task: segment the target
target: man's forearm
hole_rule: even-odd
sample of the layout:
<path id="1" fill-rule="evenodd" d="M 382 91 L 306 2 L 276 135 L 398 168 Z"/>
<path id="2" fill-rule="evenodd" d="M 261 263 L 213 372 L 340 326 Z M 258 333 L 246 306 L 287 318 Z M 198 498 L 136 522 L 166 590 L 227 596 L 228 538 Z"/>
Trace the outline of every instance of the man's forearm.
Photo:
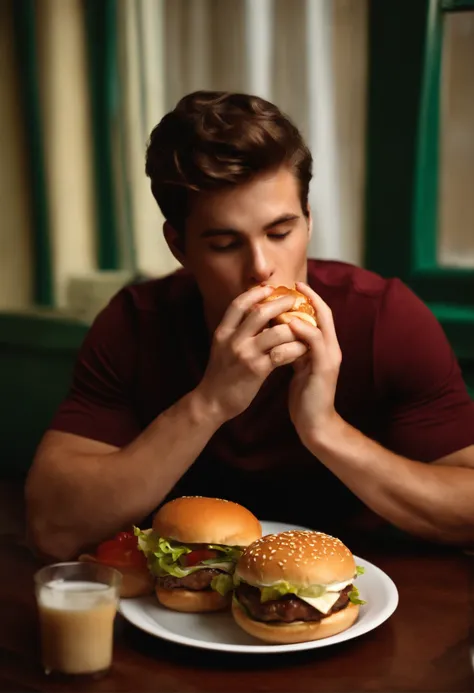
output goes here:
<path id="1" fill-rule="evenodd" d="M 473 544 L 474 540 L 474 470 L 460 467 L 432 465 L 410 460 L 388 451 L 336 416 L 332 424 L 316 435 L 307 445 L 311 452 L 370 508 L 386 520 L 403 530 L 426 539 L 461 545 Z"/>
<path id="2" fill-rule="evenodd" d="M 111 535 L 118 530 L 138 521 L 155 509 L 179 479 L 194 462 L 222 422 L 194 390 L 156 418 L 129 446 L 107 454 L 82 454 L 78 452 L 56 449 L 41 472 L 41 482 L 33 473 L 27 487 L 32 513 L 33 534 L 37 535 L 37 543 L 44 552 L 57 557 L 67 558 Z M 47 449 L 41 454 L 48 455 Z"/>

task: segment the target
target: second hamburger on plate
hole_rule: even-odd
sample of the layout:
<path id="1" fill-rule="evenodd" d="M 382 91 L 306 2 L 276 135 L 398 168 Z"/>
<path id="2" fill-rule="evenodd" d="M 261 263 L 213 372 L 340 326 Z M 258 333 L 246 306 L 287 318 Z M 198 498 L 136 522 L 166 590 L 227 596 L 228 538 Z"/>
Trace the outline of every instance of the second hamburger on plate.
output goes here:
<path id="1" fill-rule="evenodd" d="M 235 592 L 233 597 L 232 610 L 235 620 L 240 627 L 257 638 L 270 643 L 283 644 L 310 641 L 328 637 L 348 629 L 357 619 L 360 605 L 365 603 L 360 597 L 353 580 L 364 570 L 356 565 L 353 554 L 340 540 L 323 533 L 312 531 L 295 530 L 265 536 L 248 547 L 239 560 L 234 575 Z"/>
<path id="2" fill-rule="evenodd" d="M 156 579 L 155 589 L 158 600 L 168 608 L 185 612 L 200 612 L 220 610 L 230 605 L 230 596 L 227 587 L 232 584 L 233 575 L 237 561 L 246 547 L 261 537 L 262 533 L 260 522 L 248 509 L 236 503 L 220 499 L 195 496 L 178 498 L 163 505 L 155 516 L 151 530 L 135 530 L 140 548 L 147 558 L 148 567 Z"/>

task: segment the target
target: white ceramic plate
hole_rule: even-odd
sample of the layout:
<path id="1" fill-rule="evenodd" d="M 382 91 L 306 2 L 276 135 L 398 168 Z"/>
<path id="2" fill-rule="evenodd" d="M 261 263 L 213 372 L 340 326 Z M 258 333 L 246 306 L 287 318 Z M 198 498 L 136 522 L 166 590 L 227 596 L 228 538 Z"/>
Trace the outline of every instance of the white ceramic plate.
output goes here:
<path id="1" fill-rule="evenodd" d="M 355 556 L 356 563 L 366 569 L 365 573 L 357 578 L 357 586 L 361 596 L 367 603 L 361 607 L 357 621 L 348 629 L 336 635 L 321 640 L 292 644 L 277 645 L 265 644 L 242 631 L 234 622 L 231 613 L 188 614 L 171 611 L 161 606 L 154 596 L 122 600 L 118 609 L 124 618 L 137 627 L 150 634 L 180 644 L 210 650 L 246 653 L 270 653 L 289 652 L 324 647 L 358 637 L 376 628 L 392 615 L 398 605 L 398 591 L 392 580 L 380 569 L 362 558 Z M 262 522 L 263 533 L 266 534 L 302 528 L 275 522 Z"/>

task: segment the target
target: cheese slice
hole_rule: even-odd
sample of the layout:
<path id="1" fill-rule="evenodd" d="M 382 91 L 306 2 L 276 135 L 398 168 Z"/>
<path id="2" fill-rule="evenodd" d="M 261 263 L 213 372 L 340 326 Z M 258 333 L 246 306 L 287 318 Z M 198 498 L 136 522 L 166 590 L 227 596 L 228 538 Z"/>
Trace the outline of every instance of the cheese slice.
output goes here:
<path id="1" fill-rule="evenodd" d="M 349 585 L 351 585 L 354 581 L 354 577 L 353 579 L 343 582 L 335 583 L 331 583 L 327 585 L 326 586 L 326 592 L 339 592 Z"/>
<path id="2" fill-rule="evenodd" d="M 311 598 L 299 596 L 299 598 L 322 613 L 327 614 L 331 609 L 337 601 L 340 595 L 340 592 L 327 592 L 320 597 L 316 598 Z"/>
<path id="3" fill-rule="evenodd" d="M 355 577 L 345 582 L 335 582 L 320 586 L 324 588 L 325 592 L 339 592 L 343 589 L 349 585 L 353 584 Z M 264 587 L 271 587 L 278 583 L 273 582 L 271 583 L 260 582 L 257 586 Z"/>

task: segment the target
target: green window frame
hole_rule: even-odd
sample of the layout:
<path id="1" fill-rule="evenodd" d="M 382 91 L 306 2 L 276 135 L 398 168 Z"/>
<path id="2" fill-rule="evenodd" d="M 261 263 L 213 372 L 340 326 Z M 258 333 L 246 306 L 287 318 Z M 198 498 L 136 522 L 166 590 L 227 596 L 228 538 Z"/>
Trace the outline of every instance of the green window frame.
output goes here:
<path id="1" fill-rule="evenodd" d="M 44 145 L 43 144 L 43 127 L 41 115 L 35 22 L 36 18 L 34 0 L 12 3 L 16 58 L 20 76 L 20 90 L 24 129 L 29 157 L 28 164 L 28 181 L 30 189 L 31 201 L 33 264 L 33 302 L 39 306 L 52 306 L 54 302 L 50 231 L 50 215 L 47 192 Z"/>
<path id="2" fill-rule="evenodd" d="M 118 119 L 119 103 L 119 87 L 117 57 L 117 31 L 116 0 L 86 0 L 84 4 L 90 91 L 92 131 L 94 158 L 94 180 L 96 191 L 96 221 L 97 261 L 99 270 L 112 270 L 121 268 L 121 263 L 117 219 L 117 205 L 112 164 L 112 147 L 111 126 Z"/>
<path id="3" fill-rule="evenodd" d="M 469 385 L 474 388 L 474 269 L 442 267 L 437 263 L 438 189 L 441 71 L 443 41 L 443 23 L 446 12 L 474 10 L 474 0 L 397 0 L 396 3 L 372 2 L 370 8 L 368 131 L 365 266 L 386 276 L 399 276 L 425 301 L 441 323 L 455 351 Z"/>
<path id="4" fill-rule="evenodd" d="M 120 102 L 117 50 L 117 0 L 84 0 L 84 18 L 86 31 L 92 132 L 94 157 L 92 173 L 96 191 L 96 259 L 99 270 L 122 269 L 127 263 L 125 258 L 134 257 L 130 231 L 127 227 L 126 239 L 121 238 L 117 218 L 117 187 L 114 180 L 111 129 L 116 122 L 120 130 L 119 116 Z M 36 29 L 40 9 L 33 0 L 22 0 L 12 2 L 17 63 L 19 68 L 24 130 L 27 138 L 29 184 L 31 192 L 33 256 L 33 305 L 40 307 L 55 307 L 50 223 L 41 106 L 40 83 L 37 52 Z"/>

